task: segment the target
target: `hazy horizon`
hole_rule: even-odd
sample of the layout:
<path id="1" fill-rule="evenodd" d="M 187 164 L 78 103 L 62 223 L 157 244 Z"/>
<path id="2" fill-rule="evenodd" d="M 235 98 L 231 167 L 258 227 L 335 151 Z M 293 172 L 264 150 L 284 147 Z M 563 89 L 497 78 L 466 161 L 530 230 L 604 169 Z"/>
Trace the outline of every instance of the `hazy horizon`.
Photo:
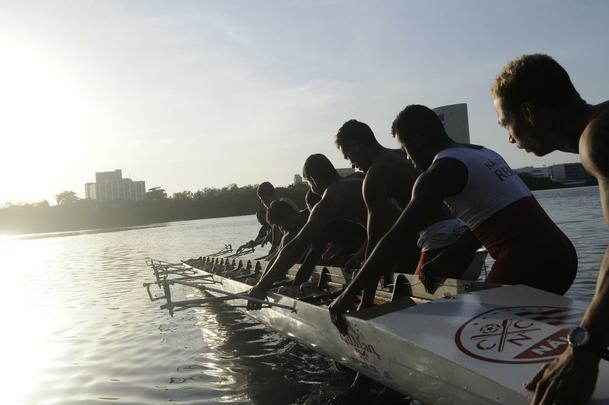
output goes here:
<path id="1" fill-rule="evenodd" d="M 491 148 L 503 155 L 513 168 L 579 161 L 576 154 L 554 153 L 543 158 L 523 153 L 507 143 L 505 131 L 498 126 L 489 93 L 491 81 L 507 61 L 523 53 L 540 52 L 550 54 L 566 68 L 581 96 L 591 104 L 609 99 L 609 84 L 604 78 L 609 59 L 606 20 L 609 4 L 601 1 L 580 3 L 546 1 L 533 2 L 438 1 L 428 2 L 253 2 L 72 1 L 61 3 L 3 1 L 0 8 L 0 128 L 6 151 L 0 162 L 0 203 L 50 200 L 66 189 L 84 197 L 84 183 L 95 181 L 95 172 L 122 169 L 124 177 L 146 181 L 146 188 L 161 186 L 170 194 L 178 191 L 268 182 L 289 185 L 309 153 L 325 153 L 338 168 L 349 166 L 334 145 L 334 135 L 343 122 L 353 117 L 369 124 L 383 146 L 397 146 L 389 132 L 392 119 L 406 104 L 419 103 L 432 107 L 463 102 L 468 104 L 471 141 Z"/>

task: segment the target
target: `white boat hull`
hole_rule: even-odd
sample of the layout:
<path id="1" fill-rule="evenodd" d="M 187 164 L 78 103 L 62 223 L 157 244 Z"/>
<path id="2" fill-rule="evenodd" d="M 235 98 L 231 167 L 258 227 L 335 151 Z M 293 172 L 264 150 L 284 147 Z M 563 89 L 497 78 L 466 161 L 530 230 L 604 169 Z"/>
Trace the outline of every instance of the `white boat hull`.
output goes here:
<path id="1" fill-rule="evenodd" d="M 282 308 L 272 307 L 246 313 L 268 326 L 305 345 L 400 392 L 414 397 L 426 404 L 529 404 L 532 394 L 523 388 L 523 384 L 540 369 L 543 363 L 557 356 L 566 346 L 566 331 L 578 322 L 587 304 L 524 286 L 508 286 L 481 291 L 452 295 L 430 302 L 405 308 L 368 319 L 348 315 L 349 335 L 342 336 L 332 323 L 327 309 L 274 293 L 269 294 L 269 301 L 295 308 L 295 312 Z M 603 361 L 600 368 L 599 381 L 591 404 L 609 404 L 609 363 Z M 213 274 L 217 288 L 232 293 L 241 293 L 250 289 L 250 285 Z M 246 300 L 230 300 L 229 305 L 245 306 Z"/>

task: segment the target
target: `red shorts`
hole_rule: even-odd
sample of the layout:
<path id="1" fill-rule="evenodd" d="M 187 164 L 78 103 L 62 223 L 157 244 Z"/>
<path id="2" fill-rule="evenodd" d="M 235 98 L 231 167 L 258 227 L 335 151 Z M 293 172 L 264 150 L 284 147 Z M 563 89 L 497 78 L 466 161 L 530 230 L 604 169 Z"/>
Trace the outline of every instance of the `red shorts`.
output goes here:
<path id="1" fill-rule="evenodd" d="M 491 270 L 486 279 L 486 282 L 504 284 L 523 284 L 562 295 L 569 289 L 575 277 L 577 269 L 577 254 L 570 240 L 548 216 L 534 197 L 526 197 L 515 202 L 499 211 L 474 230 L 474 234 L 484 245 L 495 260 Z"/>
<path id="2" fill-rule="evenodd" d="M 425 263 L 427 259 L 427 257 L 428 251 L 422 251 L 420 255 L 419 261 L 418 263 L 414 274 L 418 276 L 420 276 L 422 273 L 422 268 Z"/>

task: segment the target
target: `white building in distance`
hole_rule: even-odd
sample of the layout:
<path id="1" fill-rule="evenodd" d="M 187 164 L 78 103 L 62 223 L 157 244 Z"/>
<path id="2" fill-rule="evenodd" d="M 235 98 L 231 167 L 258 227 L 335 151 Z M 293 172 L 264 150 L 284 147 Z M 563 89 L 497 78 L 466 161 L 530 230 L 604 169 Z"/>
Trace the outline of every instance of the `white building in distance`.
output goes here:
<path id="1" fill-rule="evenodd" d="M 467 104 L 465 103 L 449 105 L 434 108 L 433 110 L 438 116 L 442 122 L 449 137 L 456 142 L 461 143 L 470 143 Z"/>
<path id="2" fill-rule="evenodd" d="M 520 168 L 515 170 L 516 173 L 527 174 L 533 177 L 540 178 L 548 178 L 552 177 L 551 167 L 534 167 L 528 166 L 526 167 Z"/>
<path id="3" fill-rule="evenodd" d="M 562 183 L 566 185 L 591 184 L 595 184 L 596 182 L 595 178 L 586 171 L 581 163 L 577 162 L 575 163 L 567 163 L 557 164 L 547 167 L 533 167 L 529 166 L 521 168 L 515 170 L 515 172 L 522 174 L 526 174 L 533 177 L 540 178 L 548 178 L 554 181 Z"/>
<path id="4" fill-rule="evenodd" d="M 140 201 L 144 199 L 145 195 L 145 181 L 133 181 L 128 178 L 122 178 L 122 169 L 118 169 L 108 172 L 96 172 L 96 183 L 85 183 L 85 194 L 87 199 L 102 201 L 113 201 L 117 200 L 130 201 Z"/>

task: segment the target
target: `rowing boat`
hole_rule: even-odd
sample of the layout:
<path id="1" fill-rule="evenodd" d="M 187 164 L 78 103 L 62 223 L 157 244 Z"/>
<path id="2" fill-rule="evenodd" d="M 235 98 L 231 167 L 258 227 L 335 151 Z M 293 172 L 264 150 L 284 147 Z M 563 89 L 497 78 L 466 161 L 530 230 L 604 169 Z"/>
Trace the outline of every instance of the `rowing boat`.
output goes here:
<path id="1" fill-rule="evenodd" d="M 532 395 L 522 385 L 538 371 L 542 364 L 558 356 L 567 346 L 566 335 L 571 328 L 577 325 L 586 307 L 586 303 L 521 285 L 513 286 L 490 285 L 481 282 L 446 279 L 429 280 L 424 285 L 417 276 L 396 275 L 392 283 L 377 291 L 376 306 L 347 314 L 348 334 L 342 336 L 331 322 L 327 306 L 347 282 L 341 270 L 333 267 L 316 268 L 309 288 L 290 287 L 289 283 L 299 269 L 297 265 L 288 272 L 287 277 L 270 290 L 262 309 L 246 312 L 252 317 L 308 347 L 395 390 L 418 399 L 427 404 L 528 404 Z M 247 301 L 244 295 L 258 279 L 267 266 L 267 262 L 204 257 L 173 264 L 152 259 L 148 261 L 157 280 L 145 284 L 152 300 L 163 299 L 167 302 L 160 307 L 171 312 L 221 301 L 245 311 Z M 609 363 L 602 361 L 592 404 L 609 404 Z M 178 285 L 205 292 L 208 297 L 175 301 Z M 155 284 L 162 288 L 164 295 L 156 298 L 149 289 Z"/>

